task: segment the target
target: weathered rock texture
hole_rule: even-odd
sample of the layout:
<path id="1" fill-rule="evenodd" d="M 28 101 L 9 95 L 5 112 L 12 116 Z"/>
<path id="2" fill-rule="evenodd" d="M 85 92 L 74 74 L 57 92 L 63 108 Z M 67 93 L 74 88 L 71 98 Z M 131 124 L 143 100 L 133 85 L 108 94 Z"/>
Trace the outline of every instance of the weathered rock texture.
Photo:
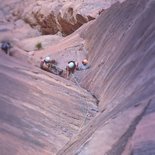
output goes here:
<path id="1" fill-rule="evenodd" d="M 38 44 L 42 44 L 41 45 L 40 51 L 42 49 L 48 48 L 46 47 L 51 46 L 59 42 L 61 42 L 59 41 L 63 38 L 61 36 L 55 35 L 44 35 L 46 36 L 41 36 L 33 38 L 23 39 L 22 41 L 18 42 L 19 47 L 20 47 L 26 51 L 32 51 L 39 50 L 37 47 Z"/>
<path id="2" fill-rule="evenodd" d="M 81 15 L 77 10 L 76 5 L 70 2 L 70 4 L 66 3 L 58 2 L 57 1 L 45 3 L 44 1 L 37 1 L 39 2 L 35 3 L 26 9 L 25 10 L 22 16 L 23 19 L 33 27 L 37 27 L 43 34 L 55 34 L 60 31 L 63 35 L 67 35 L 70 34 L 80 27 L 80 26 L 89 21 L 95 18 L 87 15 Z"/>
<path id="3" fill-rule="evenodd" d="M 21 19 L 20 18 L 21 15 L 26 6 L 29 6 L 29 0 L 25 1 L 26 0 L 20 1 L 22 0 L 9 0 L 1 2 L 0 9 L 0 33 L 2 32 L 6 32 L 2 34 L 1 35 L 0 39 L 4 40 L 9 38 L 10 40 L 17 39 L 21 39 L 30 37 L 34 37 L 40 35 L 40 33 L 36 30 L 32 29 L 29 24 L 27 24 Z M 10 33 L 11 33 L 11 35 L 7 35 Z"/>
<path id="4" fill-rule="evenodd" d="M 83 72 L 83 76 L 79 80 L 81 81 L 81 85 L 90 90 L 100 100 L 99 105 L 101 113 L 75 138 L 58 153 L 60 155 L 73 155 L 77 154 L 82 155 L 121 155 L 128 141 L 134 132 L 134 135 L 130 143 L 126 150 L 125 155 L 141 155 L 139 154 L 151 155 L 154 151 L 154 140 L 150 137 L 154 137 L 153 128 L 154 130 L 154 124 L 151 119 L 155 118 L 154 113 L 144 116 L 144 114 L 150 103 L 152 106 L 148 109 L 154 108 L 154 103 L 153 99 L 155 90 L 154 83 L 155 72 L 154 65 L 155 67 L 154 50 L 155 46 L 154 42 L 155 36 L 155 21 L 154 12 L 155 2 L 152 0 L 148 1 L 144 0 L 129 0 L 121 4 L 117 3 L 108 10 L 105 11 L 88 29 L 82 36 L 87 40 L 87 46 L 89 49 L 89 60 L 92 67 L 90 70 Z M 142 138 L 134 138 L 139 136 L 141 134 Z M 137 125 L 140 120 L 140 123 L 137 127 Z M 148 134 L 146 130 L 150 131 Z"/>
<path id="5" fill-rule="evenodd" d="M 18 41 L 22 39 L 36 37 L 40 36 L 42 32 L 42 34 L 57 34 L 63 36 L 70 34 L 76 30 L 81 26 L 89 21 L 94 19 L 105 9 L 109 7 L 118 0 L 112 0 L 108 1 L 104 0 L 102 1 L 98 0 L 94 1 L 90 0 L 86 1 L 81 1 L 71 0 L 67 1 L 61 0 L 57 1 L 41 0 L 7 0 L 1 3 L 0 10 L 0 32 L 7 31 L 7 33 L 3 34 L 2 40 L 10 39 Z M 10 38 L 9 32 L 12 34 Z M 118 1 L 122 2 L 121 0 Z"/>
<path id="6" fill-rule="evenodd" d="M 90 119 L 94 117 L 97 111 L 95 104 L 96 104 L 96 100 L 86 91 L 70 82 L 56 76 L 47 73 L 36 68 L 31 66 L 24 57 L 20 56 L 20 60 L 8 56 L 4 54 L 0 51 L 1 52 L 0 57 L 0 103 L 0 155 L 11 155 L 9 154 L 17 155 L 27 155 L 31 154 L 46 155 L 53 155 L 69 141 L 71 137 L 76 135 L 79 131 L 81 127 L 87 123 Z"/>
<path id="7" fill-rule="evenodd" d="M 33 3 L 28 7 L 25 9 L 23 14 L 21 15 L 23 19 L 33 27 L 37 27 L 43 34 L 55 34 L 60 31 L 63 35 L 67 35 L 70 34 L 76 30 L 85 23 L 96 18 L 103 10 L 111 6 L 111 4 L 115 3 L 117 0 L 112 0 L 108 2 L 104 0 L 103 1 L 99 0 L 94 1 L 88 0 L 90 1 L 78 1 L 74 0 L 68 1 L 41 1 L 41 0 Z"/>
<path id="8" fill-rule="evenodd" d="M 31 154 L 44 155 L 48 154 L 67 155 L 153 155 L 154 153 L 155 136 L 154 131 L 155 127 L 154 122 L 155 114 L 154 110 L 155 104 L 155 68 L 155 63 L 154 52 L 155 46 L 154 42 L 155 38 L 155 18 L 154 14 L 155 0 L 127 0 L 121 4 L 117 3 L 109 9 L 104 11 L 96 20 L 68 37 L 42 51 L 34 53 L 34 57 L 38 58 L 45 55 L 51 55 L 56 58 L 65 63 L 70 58 L 79 59 L 87 55 L 91 66 L 89 70 L 83 71 L 76 73 L 76 85 L 70 81 L 61 78 L 42 71 L 30 64 L 31 60 L 27 62 L 26 55 L 15 53 L 14 57 L 9 57 L 1 53 L 0 60 L 0 108 L 0 150 L 2 155 L 26 155 Z M 95 95 L 99 101 L 99 112 L 97 109 Z M 81 86 L 88 90 L 91 94 L 79 86 L 77 82 L 78 80 Z M 43 1 L 38 1 L 38 6 L 42 5 Z M 39 21 L 44 22 L 39 16 Z M 44 8 L 45 13 L 50 14 Z M 36 22 L 33 18 L 31 22 Z M 81 51 L 86 51 L 83 55 Z M 67 15 L 67 19 L 71 17 Z"/>

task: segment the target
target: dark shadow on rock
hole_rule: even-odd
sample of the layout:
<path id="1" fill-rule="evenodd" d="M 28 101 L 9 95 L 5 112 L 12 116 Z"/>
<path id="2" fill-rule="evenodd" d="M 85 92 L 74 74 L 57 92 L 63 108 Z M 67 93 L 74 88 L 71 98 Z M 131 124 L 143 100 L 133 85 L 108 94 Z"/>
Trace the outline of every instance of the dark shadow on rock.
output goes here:
<path id="1" fill-rule="evenodd" d="M 142 142 L 134 149 L 133 150 L 131 154 L 132 155 L 155 155 L 155 141 L 145 141 L 147 142 Z"/>
<path id="2" fill-rule="evenodd" d="M 155 100 L 152 100 L 147 110 L 146 111 L 145 115 L 147 115 L 155 112 Z M 154 145 L 154 147 L 155 147 L 155 146 Z"/>

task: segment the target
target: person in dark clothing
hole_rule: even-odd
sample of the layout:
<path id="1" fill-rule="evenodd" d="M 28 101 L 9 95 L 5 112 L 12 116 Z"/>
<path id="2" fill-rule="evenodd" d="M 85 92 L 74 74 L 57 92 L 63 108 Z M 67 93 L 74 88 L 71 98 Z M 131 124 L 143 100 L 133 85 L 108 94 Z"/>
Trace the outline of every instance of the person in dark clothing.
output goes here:
<path id="1" fill-rule="evenodd" d="M 11 46 L 10 42 L 6 41 L 3 41 L 1 45 L 1 49 L 7 54 L 10 55 L 10 50 L 12 46 Z"/>

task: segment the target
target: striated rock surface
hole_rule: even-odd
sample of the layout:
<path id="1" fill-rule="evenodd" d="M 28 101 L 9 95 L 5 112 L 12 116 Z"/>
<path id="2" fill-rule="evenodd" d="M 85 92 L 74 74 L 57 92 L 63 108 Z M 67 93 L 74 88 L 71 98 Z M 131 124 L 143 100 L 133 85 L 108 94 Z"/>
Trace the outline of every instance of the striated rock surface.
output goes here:
<path id="1" fill-rule="evenodd" d="M 141 121 L 137 126 L 135 132 L 131 138 L 130 139 L 126 147 L 126 148 L 122 154 L 123 155 L 131 155 L 129 154 L 136 155 L 150 155 L 155 153 L 155 133 L 154 135 L 155 124 L 153 120 L 154 120 L 155 116 L 155 104 L 154 97 L 150 102 L 150 104 L 145 113 L 142 120 Z"/>
<path id="2" fill-rule="evenodd" d="M 90 90 L 94 94 L 96 95 L 99 100 L 99 108 L 101 112 L 94 118 L 88 126 L 83 129 L 81 133 L 63 148 L 58 154 L 65 155 L 72 155 L 76 154 L 83 155 L 120 155 L 124 153 L 123 155 L 141 155 L 139 154 L 151 155 L 154 151 L 154 139 L 153 141 L 154 134 L 152 130 L 154 129 L 154 124 L 151 120 L 155 117 L 152 110 L 152 114 L 144 114 L 153 109 L 155 104 L 153 99 L 155 90 L 154 83 L 155 73 L 154 64 L 155 66 L 154 55 L 155 23 L 154 12 L 155 2 L 152 0 L 148 1 L 144 0 L 133 1 L 135 0 L 129 0 L 121 4 L 117 3 L 107 10 L 83 33 L 80 35 L 87 41 L 87 45 L 89 52 L 89 60 L 91 65 L 91 69 L 83 72 L 79 75 L 80 77 L 81 85 Z"/>
<path id="3" fill-rule="evenodd" d="M 96 100 L 85 90 L 81 88 L 73 83 L 61 78 L 40 70 L 28 63 L 25 57 L 10 57 L 4 54 L 0 51 L 1 52 L 0 57 L 1 61 L 0 62 L 0 117 L 0 155 L 8 155 L 12 154 L 17 155 L 27 155 L 31 154 L 48 155 L 53 155 L 69 141 L 71 137 L 76 135 L 82 127 L 88 123 L 97 113 Z"/>
<path id="4" fill-rule="evenodd" d="M 155 32 L 155 18 L 154 14 L 155 0 L 128 0 L 122 3 L 116 3 L 111 8 L 99 13 L 101 15 L 95 20 L 82 26 L 79 30 L 63 39 L 56 38 L 51 42 L 51 36 L 43 37 L 34 38 L 27 39 L 22 41 L 22 48 L 29 50 L 34 49 L 33 45 L 40 40 L 48 46 L 47 48 L 39 51 L 31 52 L 29 56 L 21 50 L 16 47 L 14 57 L 9 57 L 0 51 L 0 137 L 0 153 L 3 155 L 26 155 L 31 154 L 44 155 L 48 154 L 53 155 L 150 155 L 154 154 L 155 135 L 154 132 L 155 126 L 154 121 L 155 93 L 155 68 L 154 48 Z M 32 2 L 31 8 L 27 2 L 22 18 L 28 17 L 26 22 L 32 22 L 32 26 L 36 27 L 41 30 L 57 33 L 59 31 L 66 34 L 70 34 L 69 30 L 73 31 L 73 25 L 76 26 L 77 17 L 73 18 L 75 6 L 79 9 L 80 5 L 72 5 L 73 1 L 63 1 L 50 1 L 46 4 L 42 1 Z M 39 63 L 39 58 L 49 55 L 57 60 L 60 67 L 63 68 L 69 59 L 80 60 L 85 57 L 88 57 L 91 67 L 89 70 L 76 72 L 75 77 L 69 81 L 38 69 Z M 83 15 L 85 11 L 81 9 L 80 19 L 81 23 L 86 21 L 84 17 L 88 18 L 87 14 Z M 95 18 L 95 8 L 92 12 L 91 17 Z M 36 60 L 37 65 L 34 67 L 32 59 Z M 94 4 L 100 4 L 104 2 L 98 0 Z M 90 0 L 87 8 L 92 5 Z M 51 20 L 55 18 L 51 15 L 57 16 L 56 20 Z M 52 8 L 55 12 L 48 12 Z M 29 46 L 24 46 L 27 42 Z M 115 1 L 107 1 L 114 3 Z M 64 4 L 63 6 L 56 4 Z M 71 6 L 74 8 L 72 12 Z M 50 25 L 54 25 L 53 29 Z M 4 17 L 3 22 L 6 22 Z M 96 104 L 100 105 L 97 108 Z M 32 9 L 34 13 L 32 16 Z"/>

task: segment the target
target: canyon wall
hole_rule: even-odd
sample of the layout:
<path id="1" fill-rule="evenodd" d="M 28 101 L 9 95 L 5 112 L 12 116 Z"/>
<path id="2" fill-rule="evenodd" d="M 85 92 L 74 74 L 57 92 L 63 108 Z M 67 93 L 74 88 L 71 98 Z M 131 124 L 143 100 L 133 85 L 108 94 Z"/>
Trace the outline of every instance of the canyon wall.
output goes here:
<path id="1" fill-rule="evenodd" d="M 154 96 L 155 89 L 154 84 L 155 71 L 154 50 L 155 46 L 154 42 L 155 36 L 155 20 L 154 13 L 155 1 L 137 0 L 138 1 L 129 0 L 121 4 L 119 3 L 114 5 L 109 9 L 102 13 L 100 17 L 84 32 L 80 35 L 87 41 L 86 45 L 89 51 L 88 56 L 91 65 L 91 69 L 84 71 L 79 75 L 81 84 L 99 99 L 99 106 L 100 112 L 82 132 L 68 143 L 58 154 L 74 155 L 72 154 L 87 155 L 140 155 L 142 154 L 149 155 L 154 151 L 153 144 L 154 146 L 153 133 L 154 123 L 151 121 L 155 116 L 153 112 L 155 107 Z"/>

